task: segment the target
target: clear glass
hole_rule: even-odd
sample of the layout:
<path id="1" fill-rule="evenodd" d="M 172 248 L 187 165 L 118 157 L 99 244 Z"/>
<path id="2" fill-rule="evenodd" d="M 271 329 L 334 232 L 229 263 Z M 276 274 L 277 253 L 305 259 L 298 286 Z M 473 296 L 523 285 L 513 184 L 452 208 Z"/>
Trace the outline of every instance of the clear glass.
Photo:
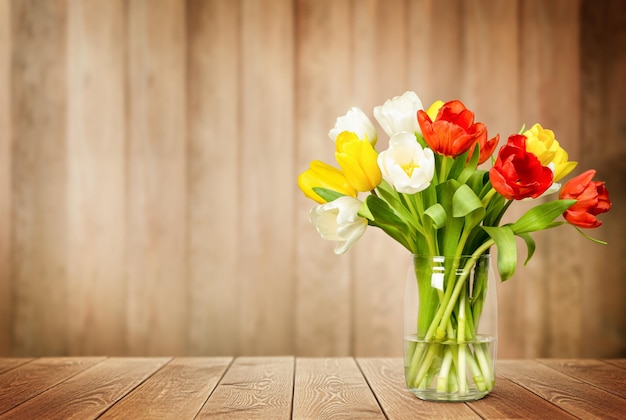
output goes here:
<path id="1" fill-rule="evenodd" d="M 405 376 L 407 388 L 420 399 L 438 401 L 468 401 L 480 399 L 492 391 L 495 381 L 495 364 L 497 348 L 497 299 L 494 274 L 488 253 L 477 257 L 465 256 L 455 257 L 413 255 L 406 281 L 404 319 L 404 354 Z"/>

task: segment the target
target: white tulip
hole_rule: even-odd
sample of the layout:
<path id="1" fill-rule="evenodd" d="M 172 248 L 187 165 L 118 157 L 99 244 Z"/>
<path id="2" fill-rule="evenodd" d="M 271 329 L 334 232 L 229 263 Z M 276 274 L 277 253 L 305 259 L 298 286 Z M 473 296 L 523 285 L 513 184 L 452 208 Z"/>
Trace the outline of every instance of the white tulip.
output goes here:
<path id="1" fill-rule="evenodd" d="M 345 115 L 337 118 L 334 128 L 329 131 L 329 137 L 334 141 L 341 132 L 348 131 L 356 134 L 359 139 L 369 141 L 372 145 L 376 144 L 378 138 L 376 129 L 374 125 L 365 113 L 359 107 L 351 107 Z"/>
<path id="2" fill-rule="evenodd" d="M 412 133 L 418 132 L 421 135 L 421 130 L 418 123 L 417 114 L 417 110 L 423 110 L 422 102 L 415 92 L 407 91 L 401 96 L 397 96 L 386 101 L 382 106 L 378 106 L 374 108 L 374 116 L 380 125 L 389 137 L 401 132 L 406 131 Z"/>
<path id="3" fill-rule="evenodd" d="M 357 214 L 361 206 L 362 202 L 354 197 L 347 196 L 343 196 L 332 201 L 315 207 L 310 211 L 310 220 L 316 226 L 317 230 L 322 237 L 327 240 L 336 241 L 337 243 L 334 249 L 335 254 L 343 254 L 362 236 L 367 227 L 367 220 L 361 217 Z"/>
<path id="4" fill-rule="evenodd" d="M 414 134 L 407 132 L 402 132 L 391 137 L 389 141 L 389 148 L 378 155 L 378 164 L 382 173 L 383 179 L 395 187 L 398 192 L 412 194 L 424 190 L 429 186 L 434 174 L 435 164 L 435 159 L 433 151 L 429 148 L 424 148 L 418 143 Z"/>

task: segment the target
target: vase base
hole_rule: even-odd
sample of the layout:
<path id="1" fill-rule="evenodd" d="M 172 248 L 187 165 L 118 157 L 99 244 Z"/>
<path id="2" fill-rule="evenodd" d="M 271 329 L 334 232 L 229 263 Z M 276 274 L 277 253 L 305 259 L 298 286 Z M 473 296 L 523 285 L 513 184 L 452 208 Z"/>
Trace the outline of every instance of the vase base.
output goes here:
<path id="1" fill-rule="evenodd" d="M 444 402 L 462 402 L 473 401 L 481 399 L 488 395 L 490 391 L 469 390 L 469 391 L 463 394 L 451 392 L 443 392 L 432 389 L 415 389 L 408 389 L 412 393 L 418 398 L 425 401 Z"/>

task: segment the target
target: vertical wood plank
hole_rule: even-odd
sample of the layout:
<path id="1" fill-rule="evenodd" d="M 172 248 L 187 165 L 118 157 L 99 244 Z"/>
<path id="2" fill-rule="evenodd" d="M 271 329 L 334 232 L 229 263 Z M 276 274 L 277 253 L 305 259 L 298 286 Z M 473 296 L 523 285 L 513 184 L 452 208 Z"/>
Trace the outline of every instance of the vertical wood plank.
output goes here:
<path id="1" fill-rule="evenodd" d="M 582 255 L 586 256 L 581 267 L 583 280 L 582 288 L 584 312 L 594 315 L 582 317 L 582 339 L 580 355 L 586 357 L 617 357 L 626 355 L 626 307 L 623 303 L 626 298 L 626 283 L 622 280 L 626 265 L 626 260 L 622 257 L 626 252 L 626 225 L 623 221 L 623 210 L 626 206 L 626 136 L 626 108 L 620 105 L 626 93 L 626 82 L 623 76 L 626 72 L 626 9 L 621 1 L 607 1 L 600 3 L 586 0 L 582 2 L 581 19 L 581 99 L 581 150 L 580 165 L 584 168 L 593 168 L 597 170 L 596 179 L 605 181 L 614 207 L 609 213 L 600 216 L 604 226 L 587 232 L 593 236 L 608 242 L 608 246 L 602 246 L 583 240 Z"/>
<path id="2" fill-rule="evenodd" d="M 125 272 L 125 159 L 126 155 L 125 116 L 125 61 L 124 2 L 120 0 L 87 2 L 73 0 L 69 3 L 68 18 L 68 138 L 67 160 L 68 168 L 68 304 L 66 308 L 68 319 L 68 352 L 73 355 L 94 354 L 119 355 L 125 352 L 126 291 Z"/>
<path id="3" fill-rule="evenodd" d="M 11 5 L 12 33 L 12 78 L 11 82 L 13 155 L 12 168 L 13 204 L 13 245 L 14 315 L 14 355 L 57 355 L 66 353 L 66 317 L 64 311 L 66 304 L 67 187 L 66 122 L 66 40 L 67 2 L 14 1 Z"/>
<path id="4" fill-rule="evenodd" d="M 188 158 L 189 208 L 188 234 L 189 238 L 189 297 L 190 301 L 189 340 L 189 354 L 233 355 L 238 353 L 237 335 L 240 311 L 238 299 L 241 278 L 238 273 L 239 253 L 239 218 L 244 216 L 239 190 L 240 174 L 239 162 L 240 144 L 240 80 L 239 75 L 240 3 L 229 0 L 199 0 L 188 3 L 189 64 L 188 97 L 189 150 Z"/>
<path id="5" fill-rule="evenodd" d="M 13 345 L 12 333 L 14 324 L 13 313 L 13 302 L 12 295 L 13 285 L 11 277 L 11 262 L 12 222 L 11 218 L 12 210 L 11 170 L 12 164 L 11 129 L 11 7 L 10 0 L 0 0 L 0 89 L 3 93 L 0 97 L 0 244 L 0 356 L 11 356 Z"/>
<path id="6" fill-rule="evenodd" d="M 353 267 L 352 287 L 354 312 L 353 331 L 353 355 L 358 356 L 402 356 L 403 318 L 403 301 L 405 282 L 410 261 L 409 252 L 378 228 L 369 228 L 366 233 L 352 249 Z M 377 126 L 379 138 L 376 148 L 379 152 L 388 148 L 388 137 L 376 122 L 373 113 L 374 106 L 381 105 L 388 99 L 414 89 L 407 84 L 408 60 L 406 52 L 408 47 L 407 30 L 407 6 L 404 0 L 385 1 L 373 0 L 352 3 L 353 24 L 351 28 L 352 44 L 352 96 L 356 99 L 352 105 L 359 106 Z"/>
<path id="7" fill-rule="evenodd" d="M 241 354 L 259 355 L 292 354 L 294 346 L 294 238 L 293 231 L 295 180 L 296 176 L 293 165 L 294 147 L 294 79 L 293 6 L 290 0 L 244 0 L 242 4 L 241 39 L 241 88 L 245 98 L 241 105 L 241 146 L 239 151 L 240 191 L 242 214 L 238 239 L 240 254 L 240 334 L 239 350 Z"/>
<path id="8" fill-rule="evenodd" d="M 461 100 L 474 111 L 476 121 L 482 122 L 487 126 L 489 139 L 499 133 L 501 137 L 500 145 L 504 144 L 510 134 L 517 133 L 524 122 L 520 118 L 519 106 L 520 98 L 519 80 L 520 76 L 519 66 L 520 62 L 518 12 L 518 1 L 497 2 L 486 0 L 475 0 L 467 4 L 463 26 L 465 33 L 463 46 L 464 56 L 463 70 L 459 74 L 463 81 Z M 526 255 L 523 249 L 524 244 L 520 244 L 520 259 L 516 276 L 505 284 L 498 281 L 499 327 L 498 352 L 500 357 L 506 358 L 523 356 L 523 335 L 518 332 L 525 326 L 519 321 L 523 311 L 523 303 L 517 297 L 523 292 L 525 279 L 531 273 L 523 265 Z M 507 221 L 517 220 L 530 205 L 522 202 L 515 202 L 507 213 Z M 485 167 L 491 167 L 488 162 Z"/>
<path id="9" fill-rule="evenodd" d="M 210 418 L 231 419 L 237 419 L 244 418 L 248 419 L 289 418 L 291 413 L 294 370 L 294 357 L 242 357 L 235 360 L 226 373 L 215 390 L 195 418 L 202 419 Z"/>
<path id="10" fill-rule="evenodd" d="M 296 159 L 297 173 L 305 171 L 312 160 L 321 160 L 338 168 L 334 156 L 335 147 L 326 133 L 334 126 L 336 118 L 346 112 L 352 104 L 352 96 L 345 90 L 351 79 L 350 34 L 345 28 L 351 24 L 350 3 L 346 1 L 299 0 L 297 4 L 296 125 Z M 317 204 L 297 192 L 295 211 L 296 215 L 296 320 L 295 341 L 296 354 L 302 356 L 345 356 L 351 354 L 352 310 L 349 255 L 336 256 L 332 251 L 333 245 L 321 239 L 315 228 L 308 220 L 309 211 Z M 293 189 L 297 188 L 295 175 L 292 180 Z"/>
<path id="11" fill-rule="evenodd" d="M 352 358 L 335 358 L 331 359 L 319 358 L 297 358 L 296 363 L 292 419 L 323 419 L 342 418 L 381 419 L 385 418 L 374 396 L 365 379 Z"/>
<path id="12" fill-rule="evenodd" d="M 129 353 L 133 355 L 180 355 L 185 353 L 187 341 L 187 279 L 185 262 L 187 237 L 186 174 L 186 155 L 187 151 L 185 78 L 186 74 L 185 11 L 183 2 L 170 0 L 159 2 L 159 8 L 149 1 L 135 1 L 128 3 L 129 128 L 128 162 L 128 224 L 127 228 L 128 270 L 128 306 L 127 311 Z"/>
<path id="13" fill-rule="evenodd" d="M 409 63 L 409 83 L 412 90 L 416 91 L 426 106 L 439 99 L 446 101 L 460 97 L 462 86 L 462 74 L 464 54 L 463 47 L 463 23 L 464 10 L 469 7 L 468 2 L 460 0 L 416 0 L 408 2 L 408 34 L 409 44 L 407 52 Z"/>
<path id="14" fill-rule="evenodd" d="M 572 121 L 579 121 L 580 112 L 579 65 L 579 23 L 580 1 L 523 1 L 521 11 L 522 81 L 521 110 L 522 118 L 528 127 L 537 122 L 554 131 L 557 139 L 574 161 L 580 158 L 579 139 L 579 126 Z M 574 229 L 564 227 L 557 230 L 542 232 L 534 236 L 537 240 L 537 261 L 531 262 L 537 271 L 526 275 L 523 279 L 526 285 L 525 289 L 526 313 L 522 324 L 526 342 L 525 355 L 536 355 L 569 357 L 575 355 L 580 347 L 582 311 L 571 310 L 583 307 L 582 284 L 580 265 L 582 258 L 581 252 L 583 240 Z M 538 328 L 527 328 L 527 324 Z"/>

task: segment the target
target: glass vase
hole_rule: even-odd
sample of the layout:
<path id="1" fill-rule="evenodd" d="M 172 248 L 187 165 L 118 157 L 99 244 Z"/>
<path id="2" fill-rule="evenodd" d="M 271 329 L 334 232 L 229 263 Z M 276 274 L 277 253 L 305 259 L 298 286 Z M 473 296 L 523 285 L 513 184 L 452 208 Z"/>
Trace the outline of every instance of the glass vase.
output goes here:
<path id="1" fill-rule="evenodd" d="M 494 274 L 489 253 L 476 257 L 469 256 L 453 257 L 413 255 L 406 281 L 404 319 L 404 356 L 405 378 L 408 389 L 420 399 L 436 401 L 467 401 L 480 399 L 488 394 L 494 387 L 497 343 L 497 299 Z"/>

